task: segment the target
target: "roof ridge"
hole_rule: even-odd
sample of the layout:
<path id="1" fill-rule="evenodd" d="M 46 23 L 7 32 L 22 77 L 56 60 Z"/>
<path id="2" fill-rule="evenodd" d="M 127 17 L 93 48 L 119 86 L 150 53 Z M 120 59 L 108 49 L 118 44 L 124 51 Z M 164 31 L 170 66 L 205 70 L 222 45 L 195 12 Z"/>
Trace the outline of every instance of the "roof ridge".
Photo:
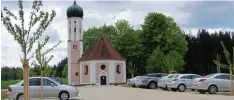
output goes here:
<path id="1" fill-rule="evenodd" d="M 79 60 L 79 61 L 92 60 L 105 60 L 110 59 L 121 60 L 125 60 L 119 53 L 110 43 L 108 39 L 105 35 L 100 35 L 98 39 L 96 39 L 96 41 L 90 46 L 88 50 Z"/>

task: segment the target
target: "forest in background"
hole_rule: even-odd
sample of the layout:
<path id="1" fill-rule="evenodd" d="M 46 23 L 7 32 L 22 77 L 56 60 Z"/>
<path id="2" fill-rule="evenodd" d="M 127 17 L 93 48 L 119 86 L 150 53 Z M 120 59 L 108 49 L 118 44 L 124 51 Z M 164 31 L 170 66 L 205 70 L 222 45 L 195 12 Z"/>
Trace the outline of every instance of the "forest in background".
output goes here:
<path id="1" fill-rule="evenodd" d="M 100 35 L 105 34 L 108 38 L 113 47 L 128 61 L 126 63 L 128 67 L 130 62 L 132 62 L 136 69 L 135 75 L 143 75 L 147 73 L 156 72 L 167 72 L 171 70 L 175 70 L 180 73 L 193 73 L 197 74 L 204 75 L 217 72 L 216 67 L 213 61 L 214 61 L 219 53 L 221 63 L 226 63 L 225 57 L 220 42 L 223 41 L 228 51 L 232 51 L 232 47 L 234 44 L 234 32 L 220 32 L 209 33 L 207 30 L 201 29 L 198 31 L 197 35 L 185 34 L 177 25 L 172 18 L 166 16 L 160 13 L 149 13 L 146 17 L 141 29 L 135 29 L 130 25 L 128 21 L 124 20 L 119 20 L 113 25 L 104 25 L 100 27 L 94 27 L 90 28 L 84 32 L 84 54 L 87 50 L 96 40 Z M 18 66 L 10 67 L 6 66 L 1 68 L 1 76 L 2 80 L 17 80 L 23 78 L 23 71 L 22 67 Z M 50 66 L 46 69 L 45 75 L 48 76 L 62 77 L 65 78 L 67 77 L 67 58 L 65 58 L 58 63 L 58 64 Z M 39 68 L 35 67 L 30 69 L 30 76 L 38 76 L 40 72 Z M 221 72 L 228 72 L 228 69 L 221 68 Z M 127 76 L 128 78 L 131 76 L 128 72 Z"/>

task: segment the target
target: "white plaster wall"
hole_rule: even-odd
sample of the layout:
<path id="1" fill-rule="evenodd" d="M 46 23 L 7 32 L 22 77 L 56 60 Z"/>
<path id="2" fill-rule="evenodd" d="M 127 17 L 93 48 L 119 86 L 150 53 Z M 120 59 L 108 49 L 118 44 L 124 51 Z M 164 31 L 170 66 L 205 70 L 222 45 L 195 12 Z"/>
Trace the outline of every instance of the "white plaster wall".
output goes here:
<path id="1" fill-rule="evenodd" d="M 82 64 L 84 63 L 80 63 L 80 75 L 79 73 L 80 77 L 80 84 L 83 84 L 82 79 L 83 73 L 83 69 Z"/>
<path id="2" fill-rule="evenodd" d="M 68 42 L 67 44 L 68 48 L 67 53 L 68 51 L 68 84 L 71 84 L 71 73 L 72 75 L 71 70 L 71 42 Z"/>
<path id="3" fill-rule="evenodd" d="M 123 69 L 124 73 L 123 78 L 123 82 L 126 82 L 126 62 L 124 60 L 123 65 Z"/>
<path id="4" fill-rule="evenodd" d="M 90 72 L 91 70 L 90 75 L 90 82 L 92 83 L 96 83 L 96 64 L 94 63 L 90 63 Z"/>
<path id="5" fill-rule="evenodd" d="M 82 80 L 82 74 L 83 76 L 82 69 L 82 64 L 86 63 L 90 63 L 90 72 L 91 70 L 90 77 L 90 82 L 92 83 L 96 83 L 96 63 L 109 63 L 109 70 L 110 74 L 106 76 L 110 77 L 109 78 L 108 83 L 115 83 L 115 73 L 116 69 L 115 67 L 115 63 L 123 63 L 123 71 L 124 73 L 123 78 L 125 83 L 126 81 L 126 63 L 125 61 L 115 60 L 89 60 L 87 61 L 81 61 L 80 64 L 80 77 L 81 77 L 80 79 Z M 81 84 L 88 84 L 86 83 L 82 83 L 81 81 Z M 99 84 L 98 82 L 97 84 Z"/>
<path id="6" fill-rule="evenodd" d="M 109 82 L 112 83 L 116 82 L 115 81 L 115 61 L 111 61 L 109 65 L 109 70 L 110 74 L 109 77 L 112 77 L 110 78 L 109 78 Z"/>

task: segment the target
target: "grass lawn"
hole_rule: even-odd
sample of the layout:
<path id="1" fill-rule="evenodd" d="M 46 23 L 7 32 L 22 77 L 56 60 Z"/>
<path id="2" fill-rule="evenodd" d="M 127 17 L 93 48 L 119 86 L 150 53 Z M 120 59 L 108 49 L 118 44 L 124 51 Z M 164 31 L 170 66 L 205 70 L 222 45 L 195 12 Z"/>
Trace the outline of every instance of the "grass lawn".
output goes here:
<path id="1" fill-rule="evenodd" d="M 63 82 L 63 84 L 68 84 L 68 79 L 66 78 L 61 78 Z"/>
<path id="2" fill-rule="evenodd" d="M 1 89 L 7 89 L 9 85 L 12 85 L 17 83 L 21 80 L 10 80 L 6 81 L 1 81 Z"/>

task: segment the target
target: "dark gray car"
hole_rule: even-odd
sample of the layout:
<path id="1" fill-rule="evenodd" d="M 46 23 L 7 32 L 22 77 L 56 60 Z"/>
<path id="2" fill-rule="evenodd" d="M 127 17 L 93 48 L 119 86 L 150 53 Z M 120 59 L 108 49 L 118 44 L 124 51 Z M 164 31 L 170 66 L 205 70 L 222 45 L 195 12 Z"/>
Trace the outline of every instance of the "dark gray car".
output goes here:
<path id="1" fill-rule="evenodd" d="M 168 75 L 165 73 L 149 73 L 151 74 L 147 74 L 142 77 L 139 81 L 137 81 L 135 85 L 139 87 L 143 87 L 150 88 L 152 89 L 157 88 L 157 84 L 159 79 L 162 77 Z"/>

